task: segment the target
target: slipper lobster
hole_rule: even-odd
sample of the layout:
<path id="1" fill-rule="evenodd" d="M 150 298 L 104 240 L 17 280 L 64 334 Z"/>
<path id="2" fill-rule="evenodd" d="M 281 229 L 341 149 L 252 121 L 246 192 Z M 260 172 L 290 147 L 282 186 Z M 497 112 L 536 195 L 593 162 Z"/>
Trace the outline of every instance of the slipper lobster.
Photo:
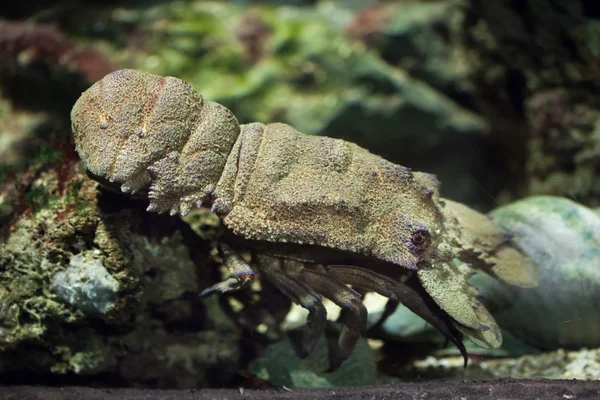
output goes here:
<path id="1" fill-rule="evenodd" d="M 467 354 L 462 342 L 463 334 L 482 347 L 498 347 L 502 337 L 496 322 L 478 299 L 478 292 L 465 281 L 476 268 L 514 286 L 533 287 L 538 283 L 537 266 L 512 242 L 510 233 L 498 228 L 491 219 L 461 204 L 440 198 L 436 176 L 415 171 L 388 161 L 352 143 L 339 139 L 301 134 L 287 124 L 240 123 L 225 106 L 205 100 L 190 84 L 173 77 L 162 77 L 135 70 L 120 70 L 107 75 L 82 94 L 70 114 L 76 147 L 89 176 L 111 189 L 149 199 L 148 211 L 185 215 L 193 207 L 208 206 L 218 215 L 224 226 L 219 249 L 232 277 L 205 290 L 204 294 L 244 289 L 254 278 L 254 269 L 296 303 L 309 310 L 309 316 L 296 349 L 300 357 L 309 355 L 326 326 L 328 314 L 321 301 L 324 296 L 345 310 L 347 317 L 338 338 L 330 347 L 330 367 L 335 370 L 350 354 L 366 327 L 367 313 L 358 290 L 375 292 L 389 298 L 390 310 L 402 303 L 440 331 L 460 349 L 467 363 Z M 251 266 L 239 254 L 245 248 L 254 254 Z"/>

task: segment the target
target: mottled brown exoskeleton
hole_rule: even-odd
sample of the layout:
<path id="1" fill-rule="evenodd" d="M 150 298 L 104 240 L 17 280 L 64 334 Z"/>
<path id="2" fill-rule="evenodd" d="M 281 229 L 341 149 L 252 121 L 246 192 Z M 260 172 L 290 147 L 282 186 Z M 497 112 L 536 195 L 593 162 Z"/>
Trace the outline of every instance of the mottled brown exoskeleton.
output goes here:
<path id="1" fill-rule="evenodd" d="M 390 162 L 354 144 L 342 140 L 301 134 L 288 125 L 253 123 L 240 126 L 232 113 L 222 105 L 204 100 L 189 84 L 173 77 L 161 77 L 134 70 L 122 70 L 110 74 L 82 94 L 71 114 L 77 150 L 90 175 L 105 185 L 119 188 L 124 193 L 148 196 L 150 203 L 148 211 L 186 214 L 191 208 L 207 205 L 220 217 L 225 231 L 221 239 L 221 253 L 233 276 L 206 290 L 225 292 L 244 288 L 254 277 L 253 269 L 237 254 L 241 248 L 251 249 L 255 254 L 253 267 L 292 300 L 310 311 L 299 355 L 308 355 L 325 327 L 327 314 L 321 300 L 323 295 L 347 311 L 348 317 L 338 342 L 330 350 L 332 369 L 350 355 L 358 338 L 366 327 L 366 312 L 356 288 L 377 293 L 400 302 L 430 323 L 467 354 L 462 343 L 463 333 L 481 346 L 498 346 L 502 342 L 499 330 L 490 314 L 477 299 L 477 291 L 465 282 L 473 266 L 516 286 L 536 285 L 536 267 L 512 245 L 509 235 L 499 230 L 488 218 L 460 204 L 439 198 L 436 178 Z"/>

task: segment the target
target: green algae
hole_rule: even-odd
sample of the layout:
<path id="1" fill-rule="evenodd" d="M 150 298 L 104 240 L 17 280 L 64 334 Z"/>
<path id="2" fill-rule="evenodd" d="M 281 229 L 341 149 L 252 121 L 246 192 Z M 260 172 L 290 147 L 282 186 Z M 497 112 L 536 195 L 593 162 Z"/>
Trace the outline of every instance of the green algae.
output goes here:
<path id="1" fill-rule="evenodd" d="M 421 18 L 413 23 L 402 17 L 403 8 L 399 7 L 394 17 L 399 20 L 381 27 L 388 49 L 406 41 L 418 47 L 421 59 L 432 59 L 426 74 L 419 74 L 420 67 L 381 56 L 382 49 L 370 48 L 349 35 L 348 28 L 358 13 L 337 2 L 327 1 L 305 7 L 259 4 L 248 7 L 242 4 L 211 1 L 196 3 L 177 1 L 166 5 L 154 4 L 145 8 L 120 7 L 110 14 L 108 25 L 120 24 L 135 27 L 129 46 L 111 52 L 119 67 L 138 69 L 162 76 L 174 76 L 189 82 L 208 100 L 219 102 L 231 110 L 241 122 L 285 122 L 304 133 L 341 138 L 354 142 L 392 161 L 438 174 L 442 180 L 452 180 L 461 175 L 461 184 L 444 187 L 449 196 L 459 200 L 477 198 L 476 202 L 489 202 L 468 172 L 476 164 L 483 166 L 489 162 L 480 148 L 489 146 L 485 134 L 492 128 L 486 120 L 450 97 L 454 93 L 472 93 L 474 87 L 468 81 L 471 71 L 466 69 L 459 35 L 463 10 L 457 2 L 442 6 L 424 6 L 420 12 L 416 3 L 412 9 Z M 465 160 L 460 155 L 465 147 L 456 145 L 457 141 L 473 147 L 476 158 Z M 437 32 L 447 28 L 452 32 L 451 43 L 444 49 L 445 38 Z M 452 20 L 445 24 L 442 17 L 447 10 Z M 426 46 L 428 42 L 435 43 L 435 50 Z M 443 58 L 451 54 L 450 62 Z"/>
<path id="2" fill-rule="evenodd" d="M 216 301 L 181 300 L 182 294 L 198 292 L 209 283 L 207 276 L 210 271 L 202 252 L 208 253 L 209 245 L 182 225 L 175 230 L 171 219 L 149 215 L 140 209 L 128 207 L 100 192 L 97 184 L 87 178 L 79 168 L 79 163 L 65 160 L 60 162 L 36 163 L 16 178 L 35 176 L 30 185 L 27 206 L 10 220 L 10 228 L 0 240 L 0 349 L 4 360 L 0 365 L 0 372 L 30 368 L 57 374 L 72 373 L 83 375 L 111 372 L 142 382 L 155 379 L 158 385 L 188 387 L 204 386 L 213 378 L 209 372 L 215 367 L 224 371 L 218 381 L 227 381 L 235 373 L 239 356 L 238 331 Z M 170 326 L 184 326 L 197 319 L 196 326 L 205 327 L 182 333 Z M 132 336 L 148 345 L 136 351 L 128 345 Z M 153 369 L 138 369 L 137 362 L 152 363 Z M 183 353 L 193 361 L 178 361 Z M 182 368 L 192 362 L 194 367 Z M 90 328 L 90 324 L 104 329 Z"/>
<path id="3" fill-rule="evenodd" d="M 48 318 L 58 318 L 62 320 L 73 321 L 80 317 L 79 312 L 67 308 L 54 298 L 50 285 L 50 276 L 61 268 L 61 264 L 65 259 L 67 249 L 73 245 L 73 226 L 60 219 L 61 214 L 68 213 L 71 203 L 59 195 L 56 175 L 49 172 L 41 172 L 24 197 L 30 209 L 22 213 L 13 223 L 11 233 L 2 245 L 3 250 L 0 254 L 0 286 L 5 288 L 4 302 L 5 308 L 11 312 L 11 318 L 0 318 L 0 325 L 4 326 L 3 333 L 0 337 L 0 347 L 4 349 L 10 348 L 24 340 L 38 339 L 47 329 Z M 89 190 L 96 185 L 87 184 L 83 190 Z M 12 321 L 8 330 L 6 320 Z M 88 206 L 95 201 L 88 198 Z M 33 168 L 40 168 L 38 161 Z M 88 217 L 87 226 L 91 223 Z"/>
<path id="4" fill-rule="evenodd" d="M 419 135 L 413 130 L 449 130 L 459 132 L 484 132 L 487 128 L 484 122 L 439 93 L 385 63 L 361 44 L 349 40 L 340 29 L 339 20 L 348 21 L 348 12 L 328 1 L 317 7 L 256 6 L 251 9 L 218 2 L 189 3 L 175 2 L 166 7 L 159 6 L 138 12 L 131 11 L 132 18 L 145 25 L 140 34 L 150 37 L 142 48 L 133 50 L 137 60 L 134 67 L 159 75 L 172 75 L 188 81 L 208 99 L 219 102 L 230 108 L 240 121 L 285 122 L 306 133 L 340 136 L 355 120 L 350 117 L 358 111 L 378 136 Z M 413 111 L 422 112 L 424 117 L 413 123 L 406 117 Z M 261 56 L 256 60 L 249 60 L 247 52 L 258 47 Z M 390 122 L 390 118 L 398 112 L 401 123 Z M 242 37 L 255 34 L 254 42 Z M 337 126 L 343 120 L 346 128 Z M 423 121 L 428 127 L 419 127 Z"/>

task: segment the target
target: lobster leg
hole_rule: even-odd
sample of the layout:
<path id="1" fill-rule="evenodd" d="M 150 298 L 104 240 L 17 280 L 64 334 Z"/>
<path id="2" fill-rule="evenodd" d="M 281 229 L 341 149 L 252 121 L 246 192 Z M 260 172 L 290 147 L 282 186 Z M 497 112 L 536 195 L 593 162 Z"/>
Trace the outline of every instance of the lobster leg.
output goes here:
<path id="1" fill-rule="evenodd" d="M 282 260 L 276 258 L 265 256 L 258 256 L 258 262 L 259 270 L 264 277 L 295 303 L 308 310 L 309 314 L 307 318 L 307 323 L 301 332 L 301 337 L 296 340 L 291 340 L 299 357 L 304 358 L 308 356 L 314 349 L 319 338 L 325 330 L 327 322 L 327 312 L 325 306 L 321 303 L 322 297 L 314 291 L 308 286 L 285 273 L 281 267 Z"/>
<path id="2" fill-rule="evenodd" d="M 384 276 L 365 269 L 351 266 L 336 265 L 328 267 L 330 273 L 336 276 L 339 280 L 351 285 L 374 291 L 385 296 L 388 292 L 392 290 L 396 298 L 409 309 L 429 323 L 439 331 L 449 340 L 455 344 L 462 354 L 466 366 L 468 359 L 468 354 L 462 342 L 462 335 L 458 329 L 452 324 L 451 319 L 434 301 L 417 281 L 414 276 L 410 278 L 405 282 L 394 281 Z M 384 286 L 378 287 L 373 285 L 375 282 Z M 393 283 L 394 286 L 389 285 Z"/>
<path id="3" fill-rule="evenodd" d="M 401 304 L 399 300 L 394 298 L 390 298 L 386 303 L 385 307 L 382 314 L 378 320 L 368 329 L 373 330 L 380 329 L 386 321 L 397 309 Z"/>
<path id="4" fill-rule="evenodd" d="M 396 281 L 382 275 L 377 274 L 373 272 L 369 274 L 365 274 L 363 269 L 357 267 L 341 265 L 331 265 L 326 268 L 329 275 L 336 276 L 339 280 L 350 284 L 354 287 L 374 292 L 388 298 L 383 314 L 375 324 L 369 329 L 376 329 L 384 324 L 388 317 L 393 314 L 400 304 L 396 294 Z M 351 275 L 355 275 L 353 278 Z"/>
<path id="5" fill-rule="evenodd" d="M 205 289 L 201 292 L 200 296 L 205 296 L 217 292 L 226 293 L 241 290 L 247 287 L 249 283 L 253 281 L 255 276 L 253 271 L 249 264 L 235 251 L 225 244 L 221 244 L 219 247 L 221 253 L 224 260 L 224 263 L 231 272 L 232 276 L 225 280 Z"/>
<path id="6" fill-rule="evenodd" d="M 343 265 L 330 265 L 326 267 L 326 269 L 329 275 L 335 276 L 339 280 L 350 285 L 375 292 L 385 297 L 390 298 L 397 299 L 397 291 L 396 287 L 398 282 L 392 279 L 378 273 L 358 267 Z"/>
<path id="7" fill-rule="evenodd" d="M 318 292 L 332 301 L 340 307 L 348 311 L 347 318 L 340 335 L 338 341 L 330 344 L 330 371 L 335 370 L 349 357 L 362 333 L 366 330 L 367 318 L 367 311 L 365 307 L 362 303 L 360 294 L 330 276 L 326 274 L 308 269 L 304 269 L 301 273 L 299 277 L 303 282 Z"/>

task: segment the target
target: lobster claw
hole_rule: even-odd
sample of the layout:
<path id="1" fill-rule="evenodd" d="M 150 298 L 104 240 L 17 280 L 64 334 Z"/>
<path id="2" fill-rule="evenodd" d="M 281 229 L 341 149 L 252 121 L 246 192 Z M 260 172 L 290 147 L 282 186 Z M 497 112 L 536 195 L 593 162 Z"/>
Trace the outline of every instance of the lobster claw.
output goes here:
<path id="1" fill-rule="evenodd" d="M 466 279 L 470 274 L 467 266 L 449 262 L 424 266 L 418 270 L 417 275 L 421 284 L 437 305 L 453 319 L 455 327 L 476 344 L 485 348 L 496 348 L 501 346 L 502 342 L 501 331 L 493 317 L 479 301 L 478 296 L 478 291 L 467 283 Z"/>

